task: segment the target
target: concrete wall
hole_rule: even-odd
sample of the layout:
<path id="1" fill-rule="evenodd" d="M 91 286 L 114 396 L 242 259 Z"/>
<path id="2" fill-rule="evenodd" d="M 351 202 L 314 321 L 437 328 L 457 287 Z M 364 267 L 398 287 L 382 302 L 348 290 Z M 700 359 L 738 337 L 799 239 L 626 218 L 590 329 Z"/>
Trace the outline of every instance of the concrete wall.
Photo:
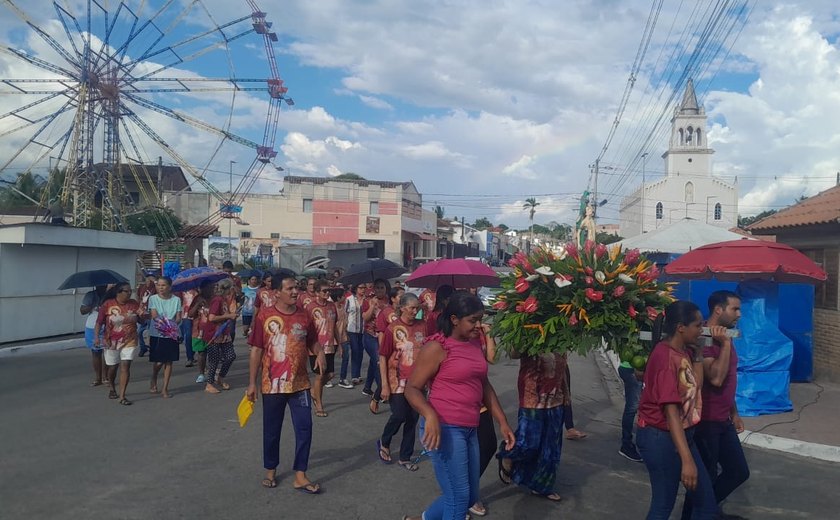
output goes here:
<path id="1" fill-rule="evenodd" d="M 836 382 L 840 382 L 840 311 L 816 308 L 814 312 L 814 374 L 816 379 Z"/>
<path id="2" fill-rule="evenodd" d="M 57 287 L 70 275 L 80 271 L 96 269 L 112 269 L 133 282 L 135 277 L 137 248 L 154 247 L 154 238 L 84 229 L 59 227 L 40 224 L 27 224 L 22 226 L 0 226 L 0 343 L 18 341 L 81 332 L 84 328 L 84 318 L 78 312 L 81 301 L 87 289 L 58 291 Z M 92 247 L 84 247 L 85 242 Z"/>

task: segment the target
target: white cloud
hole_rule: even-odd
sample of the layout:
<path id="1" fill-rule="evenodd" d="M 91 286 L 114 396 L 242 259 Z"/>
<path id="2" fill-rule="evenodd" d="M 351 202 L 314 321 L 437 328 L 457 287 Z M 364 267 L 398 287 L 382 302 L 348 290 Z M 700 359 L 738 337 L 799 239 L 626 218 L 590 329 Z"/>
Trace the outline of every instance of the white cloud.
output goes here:
<path id="1" fill-rule="evenodd" d="M 646 0 L 565 2 L 561 18 L 551 2 L 486 3 L 421 1 L 405 3 L 287 1 L 280 10 L 266 7 L 282 40 L 277 49 L 278 61 L 295 60 L 297 70 L 324 69 L 289 86 L 298 106 L 280 113 L 276 162 L 294 174 L 329 175 L 351 170 L 371 179 L 414 180 L 421 192 L 477 197 L 458 206 L 452 197 L 429 196 L 470 219 L 496 214 L 510 225 L 527 225 L 527 213 L 520 208 L 526 194 L 553 193 L 537 211 L 537 222 L 575 219 L 566 209 L 565 193 L 581 192 L 614 116 L 650 5 Z M 716 172 L 728 177 L 738 176 L 744 215 L 829 187 L 839 167 L 835 157 L 840 135 L 835 123 L 840 117 L 840 66 L 836 37 L 840 30 L 840 7 L 826 0 L 792 3 L 760 2 L 722 70 L 756 75 L 757 79 L 746 91 L 719 83 L 706 97 Z M 190 162 L 224 172 L 232 158 L 244 166 L 254 157 L 251 149 L 227 142 L 214 159 L 207 156 L 218 138 L 150 111 L 142 111 L 144 118 Z M 230 131 L 260 143 L 269 103 L 261 92 L 238 93 Z M 228 124 L 229 96 L 176 95 L 154 98 L 221 128 Z M 650 63 L 637 80 L 633 99 L 653 88 L 648 77 L 666 66 L 667 52 L 653 65 L 678 4 L 666 2 L 648 59 Z M 49 73 L 0 54 L 0 77 L 49 77 Z M 241 7 L 226 0 L 203 0 L 218 22 L 241 17 Z M 4 40 L 43 56 L 56 57 L 45 41 L 30 34 L 25 42 Z M 235 63 L 238 77 L 264 77 L 265 62 L 243 60 Z M 59 36 L 62 32 L 47 11 L 31 9 L 34 21 Z M 20 37 L 22 25 L 10 16 L 0 16 L 0 34 Z M 0 139 L 0 156 L 7 156 L 20 145 L 24 132 Z M 0 95 L 0 114 L 10 110 L 19 100 Z M 177 73 L 196 76 L 202 68 L 186 63 Z M 161 152 L 145 138 L 141 146 L 151 158 Z M 648 164 L 665 149 L 665 141 L 653 144 Z M 628 110 L 622 127 L 642 118 Z M 329 82 L 311 89 L 306 79 Z M 476 195 L 500 196 L 492 204 Z M 248 50 L 256 42 L 242 38 L 242 45 Z M 0 132 L 12 123 L 0 119 Z M 225 182 L 224 173 L 210 176 Z M 34 149 L 23 153 L 32 161 Z"/>
<path id="2" fill-rule="evenodd" d="M 394 110 L 394 107 L 389 103 L 375 96 L 359 95 L 359 99 L 366 105 L 372 108 L 383 110 Z"/>

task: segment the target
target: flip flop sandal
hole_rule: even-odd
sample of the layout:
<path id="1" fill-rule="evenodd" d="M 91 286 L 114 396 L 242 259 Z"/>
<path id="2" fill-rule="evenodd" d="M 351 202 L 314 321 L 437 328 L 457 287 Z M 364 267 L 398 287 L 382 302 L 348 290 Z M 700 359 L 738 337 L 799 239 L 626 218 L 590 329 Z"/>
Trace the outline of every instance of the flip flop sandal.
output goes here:
<path id="1" fill-rule="evenodd" d="M 321 410 L 315 412 L 316 417 L 328 417 L 328 413 L 325 411 Z"/>
<path id="2" fill-rule="evenodd" d="M 103 382 L 101 381 L 95 381 L 90 384 L 91 387 L 94 387 L 103 385 Z"/>
<path id="3" fill-rule="evenodd" d="M 498 459 L 498 475 L 501 482 L 506 485 L 510 485 L 512 482 L 512 476 L 510 471 L 505 468 L 502 462 L 501 458 Z"/>
<path id="4" fill-rule="evenodd" d="M 262 487 L 267 488 L 276 488 L 277 486 L 277 481 L 276 477 L 272 479 L 267 478 L 263 479 L 261 483 Z"/>
<path id="5" fill-rule="evenodd" d="M 375 400 L 371 399 L 369 406 L 369 409 L 372 414 L 377 415 L 379 412 L 379 403 Z"/>
<path id="6" fill-rule="evenodd" d="M 118 395 L 116 391 L 115 390 L 111 390 L 109 393 L 108 398 L 111 399 L 118 399 Z"/>
<path id="7" fill-rule="evenodd" d="M 562 497 L 556 493 L 552 492 L 552 493 L 545 494 L 539 493 L 535 491 L 531 491 L 531 494 L 538 497 L 544 498 L 550 501 L 554 502 L 558 502 L 562 501 Z"/>
<path id="8" fill-rule="evenodd" d="M 321 490 L 319 484 L 315 483 L 310 483 L 303 486 L 294 486 L 294 489 L 300 492 L 307 494 L 314 495 L 319 494 Z"/>
<path id="9" fill-rule="evenodd" d="M 398 465 L 403 469 L 404 469 L 410 472 L 413 472 L 418 470 L 418 466 L 412 462 L 408 461 L 398 461 Z"/>
<path id="10" fill-rule="evenodd" d="M 393 461 L 390 457 L 390 449 L 386 448 L 382 448 L 381 439 L 376 441 L 378 452 L 378 456 L 380 460 L 383 464 L 389 465 L 393 463 Z M 385 458 L 386 455 L 389 458 Z"/>
<path id="11" fill-rule="evenodd" d="M 124 398 L 119 401 L 119 404 L 126 406 L 129 406 L 133 404 L 131 401 L 125 398 Z"/>
<path id="12" fill-rule="evenodd" d="M 220 385 L 220 388 L 223 390 L 229 390 L 231 389 L 231 385 L 227 383 L 224 383 Z"/>

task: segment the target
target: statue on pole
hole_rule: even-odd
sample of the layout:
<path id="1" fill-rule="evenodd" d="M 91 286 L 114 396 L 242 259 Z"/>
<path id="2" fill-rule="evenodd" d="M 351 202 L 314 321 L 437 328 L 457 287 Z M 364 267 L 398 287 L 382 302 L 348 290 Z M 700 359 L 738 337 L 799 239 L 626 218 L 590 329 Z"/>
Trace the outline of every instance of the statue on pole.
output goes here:
<path id="1" fill-rule="evenodd" d="M 576 239 L 579 247 L 583 247 L 587 241 L 595 242 L 596 238 L 596 231 L 594 215 L 594 207 L 591 203 L 590 198 L 590 193 L 587 189 L 581 196 L 580 201 L 579 216 L 576 223 Z"/>

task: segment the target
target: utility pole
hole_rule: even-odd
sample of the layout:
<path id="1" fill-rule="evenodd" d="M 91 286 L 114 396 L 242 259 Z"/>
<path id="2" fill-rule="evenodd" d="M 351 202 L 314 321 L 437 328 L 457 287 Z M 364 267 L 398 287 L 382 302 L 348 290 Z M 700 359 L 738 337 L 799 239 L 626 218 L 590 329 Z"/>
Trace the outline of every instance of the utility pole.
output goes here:
<path id="1" fill-rule="evenodd" d="M 231 208 L 233 198 L 232 195 L 232 189 L 233 175 L 232 168 L 236 161 L 230 160 L 229 163 L 229 186 L 228 207 L 227 209 L 229 214 L 228 215 L 229 228 L 228 235 L 228 255 L 230 260 L 233 261 L 232 232 L 232 216 L 230 213 L 232 210 L 232 206 Z"/>
<path id="2" fill-rule="evenodd" d="M 641 234 L 645 234 L 644 222 L 646 210 L 645 202 L 646 196 L 646 160 L 648 153 L 646 152 L 642 154 L 643 163 L 642 174 L 642 184 L 641 207 Z"/>
<path id="3" fill-rule="evenodd" d="M 157 187 L 158 199 L 162 201 L 162 167 L 163 169 L 162 160 L 162 156 L 159 156 L 158 160 L 157 175 Z"/>
<path id="4" fill-rule="evenodd" d="M 590 202 L 593 206 L 593 218 L 597 219 L 598 197 L 598 185 L 599 167 L 599 163 L 600 159 L 596 158 L 595 164 L 594 179 L 594 190 L 593 199 L 594 203 Z"/>

